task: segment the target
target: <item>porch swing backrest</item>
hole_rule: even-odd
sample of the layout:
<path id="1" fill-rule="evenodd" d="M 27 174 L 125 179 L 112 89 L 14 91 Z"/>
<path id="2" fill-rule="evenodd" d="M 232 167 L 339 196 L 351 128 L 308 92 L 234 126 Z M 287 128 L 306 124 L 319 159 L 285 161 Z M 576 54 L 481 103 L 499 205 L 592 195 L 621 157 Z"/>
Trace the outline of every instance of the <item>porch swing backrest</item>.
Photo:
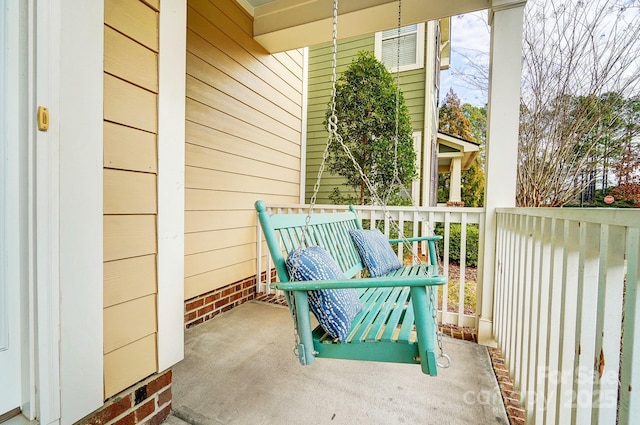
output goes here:
<path id="1" fill-rule="evenodd" d="M 311 215 L 307 225 L 307 214 L 281 214 L 271 215 L 269 219 L 269 225 L 278 235 L 283 247 L 282 251 L 278 249 L 275 256 L 272 255 L 279 279 L 284 282 L 289 281 L 289 276 L 285 263 L 284 253 L 288 253 L 298 248 L 305 248 L 311 246 L 319 246 L 325 249 L 338 264 L 346 277 L 351 278 L 355 276 L 364 269 L 363 264 L 356 248 L 349 235 L 350 230 L 362 228 L 355 211 L 315 214 Z M 255 208 L 259 208 L 258 203 Z"/>

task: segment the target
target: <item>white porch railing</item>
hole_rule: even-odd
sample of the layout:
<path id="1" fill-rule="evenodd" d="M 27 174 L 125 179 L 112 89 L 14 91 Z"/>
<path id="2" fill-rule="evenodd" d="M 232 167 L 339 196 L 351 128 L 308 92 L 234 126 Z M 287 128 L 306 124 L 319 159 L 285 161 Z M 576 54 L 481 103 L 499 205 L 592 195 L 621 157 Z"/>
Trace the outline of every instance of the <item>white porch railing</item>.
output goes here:
<path id="1" fill-rule="evenodd" d="M 637 424 L 640 417 L 640 301 L 638 296 L 640 252 L 640 211 L 603 209 L 532 209 L 511 208 L 497 210 L 497 232 L 494 304 L 494 334 L 516 388 L 520 391 L 529 424 L 617 424 Z"/>
<path id="2" fill-rule="evenodd" d="M 439 310 L 439 319 L 441 323 L 476 328 L 476 315 L 465 311 L 464 303 L 466 286 L 465 275 L 466 243 L 467 224 L 479 225 L 479 242 L 483 236 L 483 222 L 484 208 L 428 207 L 417 208 L 409 207 L 386 207 L 393 218 L 388 218 L 380 207 L 370 206 L 355 206 L 360 218 L 367 227 L 374 228 L 378 223 L 383 222 L 383 233 L 394 236 L 392 220 L 399 228 L 406 229 L 405 237 L 413 237 L 425 234 L 433 234 L 436 223 L 442 223 L 444 227 L 442 261 L 442 270 L 446 275 L 449 269 L 450 257 L 450 225 L 454 223 L 461 223 L 460 262 L 460 284 L 458 290 L 458 303 L 452 307 L 451 299 L 448 286 L 444 286 L 441 291 L 442 306 L 450 306 L 446 311 Z M 257 243 L 256 264 L 256 273 L 257 292 L 268 293 L 272 292 L 268 285 L 276 278 L 271 272 L 273 265 L 265 245 Z M 307 213 L 309 205 L 268 205 L 271 213 Z M 328 205 L 315 205 L 314 213 L 346 211 L 348 206 Z M 409 253 L 403 252 L 403 245 L 399 244 L 398 257 L 402 258 Z M 481 276 L 482 258 L 478 257 L 478 280 Z M 258 225 L 257 240 L 262 241 L 263 236 Z M 412 248 L 414 254 L 418 251 L 418 243 L 413 243 Z M 477 282 L 477 288 L 481 288 L 481 283 Z M 481 301 L 481 296 L 477 293 L 477 299 Z M 480 311 L 478 306 L 475 311 Z"/>

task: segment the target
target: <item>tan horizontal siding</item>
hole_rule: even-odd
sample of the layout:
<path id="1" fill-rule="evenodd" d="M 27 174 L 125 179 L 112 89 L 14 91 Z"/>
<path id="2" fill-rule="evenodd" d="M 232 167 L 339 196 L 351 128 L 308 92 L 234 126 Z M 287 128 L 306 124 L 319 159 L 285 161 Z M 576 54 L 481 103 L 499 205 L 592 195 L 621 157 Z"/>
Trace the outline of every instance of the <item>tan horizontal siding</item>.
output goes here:
<path id="1" fill-rule="evenodd" d="M 266 118 L 274 121 L 293 129 L 299 133 L 299 129 L 300 122 L 299 117 L 284 110 L 267 98 L 258 95 L 249 88 L 219 70 L 214 66 L 208 63 L 191 53 L 187 53 L 187 63 L 189 67 L 191 76 L 202 83 L 207 85 L 216 90 L 211 91 L 213 94 L 222 93 L 232 97 L 235 101 L 257 110 L 270 112 Z M 197 90 L 196 84 L 191 90 Z M 200 101 L 212 106 L 209 102 Z"/>
<path id="2" fill-rule="evenodd" d="M 129 0 L 105 0 L 105 24 L 111 27 L 155 52 L 158 52 L 158 13 L 147 5 L 141 1 Z"/>
<path id="3" fill-rule="evenodd" d="M 252 20 L 235 1 L 188 0 L 187 17 L 187 67 L 185 177 L 185 297 L 190 298 L 251 276 L 255 273 L 256 214 L 253 205 L 258 198 L 269 202 L 297 202 L 300 182 L 303 50 L 298 50 L 270 55 L 252 39 Z"/>
<path id="4" fill-rule="evenodd" d="M 128 258 L 157 253 L 156 248 L 156 219 L 155 215 L 104 215 L 104 261 L 111 261 L 119 259 Z"/>
<path id="5" fill-rule="evenodd" d="M 236 134 L 226 133 L 218 129 L 209 127 L 192 121 L 186 121 L 186 137 L 190 141 L 190 145 L 211 149 L 241 157 L 248 158 L 268 163 L 272 163 L 276 162 L 284 168 L 298 169 L 300 162 L 300 145 L 284 141 L 275 137 L 267 139 L 255 138 L 247 140 L 240 137 Z M 270 145 L 269 141 L 274 141 Z"/>
<path id="6" fill-rule="evenodd" d="M 103 289 L 104 297 L 104 385 L 106 399 L 157 371 L 157 306 L 157 182 L 158 160 L 157 146 L 158 68 L 158 22 L 159 0 L 105 0 L 104 55 L 104 178 L 103 182 L 104 214 L 104 236 L 103 241 L 104 275 Z"/>
<path id="7" fill-rule="evenodd" d="M 255 243 L 256 237 L 255 227 L 247 226 L 248 227 L 228 228 L 222 228 L 218 230 L 202 231 L 185 234 L 185 254 L 188 256 L 194 254 L 211 251 L 220 250 L 229 247 L 247 243 Z"/>
<path id="8" fill-rule="evenodd" d="M 198 146 L 189 145 L 186 149 L 185 157 L 187 162 L 187 167 L 191 166 L 225 172 L 231 178 L 239 174 L 272 180 L 298 183 L 299 179 L 299 172 L 294 169 L 285 168 L 272 163 L 268 163 L 257 159 L 243 157 Z M 185 185 L 187 187 L 194 187 L 188 180 Z M 251 186 L 243 191 L 252 191 Z"/>
<path id="9" fill-rule="evenodd" d="M 294 102 L 300 95 L 302 87 L 294 87 L 291 82 L 285 79 L 287 75 L 294 75 L 270 55 L 250 37 L 243 32 L 237 31 L 237 27 L 228 20 L 226 16 L 220 14 L 218 9 L 206 0 L 189 0 L 188 18 L 188 28 L 197 33 L 215 47 L 224 52 L 243 67 L 247 71 L 259 78 L 263 79 L 269 86 L 281 92 Z M 269 74 L 274 76 L 268 79 Z"/>
<path id="10" fill-rule="evenodd" d="M 157 211 L 156 178 L 155 174 L 118 170 L 104 169 L 104 214 L 155 214 Z"/>
<path id="11" fill-rule="evenodd" d="M 237 221 L 239 223 L 251 223 L 255 217 L 255 212 L 253 209 L 245 210 L 223 211 L 219 210 L 207 211 L 185 211 L 185 238 L 190 233 L 196 233 L 214 230 L 229 229 L 229 222 Z"/>
<path id="12" fill-rule="evenodd" d="M 208 272 L 185 278 L 185 300 L 204 293 L 227 285 L 231 282 L 235 282 L 239 280 L 237 277 L 242 276 L 248 277 L 255 273 L 255 258 L 254 258 L 222 268 L 215 269 Z"/>
<path id="13" fill-rule="evenodd" d="M 186 103 L 186 112 L 188 121 L 192 121 L 203 126 L 207 126 L 224 133 L 232 135 L 247 141 L 255 141 L 248 143 L 273 144 L 275 150 L 290 152 L 295 148 L 297 149 L 297 157 L 299 158 L 300 147 L 289 140 L 281 137 L 274 133 L 266 131 L 251 124 L 250 122 L 244 121 L 247 117 L 238 118 L 220 110 L 214 109 L 192 99 L 187 98 Z"/>
<path id="14" fill-rule="evenodd" d="M 153 93 L 113 76 L 109 74 L 105 74 L 104 79 L 104 116 L 105 120 L 129 126 L 150 132 L 157 133 L 157 94 Z"/>
<path id="15" fill-rule="evenodd" d="M 103 130 L 104 148 L 104 167 L 107 168 L 146 172 L 153 173 L 157 173 L 157 145 L 156 134 L 135 129 L 118 124 L 105 122 Z"/>
<path id="16" fill-rule="evenodd" d="M 104 374 L 105 398 L 111 397 L 126 388 L 157 371 L 157 346 L 155 334 L 152 334 L 131 343 L 109 353 L 104 355 Z"/>
<path id="17" fill-rule="evenodd" d="M 218 269 L 230 266 L 236 264 L 237 259 L 250 257 L 255 254 L 256 247 L 254 243 L 237 246 L 232 246 L 222 249 L 213 251 L 209 251 L 191 255 L 185 256 L 185 277 L 189 277 L 208 272 L 212 269 Z"/>
<path id="18" fill-rule="evenodd" d="M 104 263 L 104 308 L 148 295 L 153 294 L 157 292 L 156 265 L 156 256 L 152 254 L 143 256 L 124 259 Z"/>
<path id="19" fill-rule="evenodd" d="M 188 28 L 187 33 L 187 52 L 212 65 L 221 72 L 228 75 L 239 83 L 245 86 L 257 95 L 269 100 L 275 105 L 274 107 L 280 108 L 296 117 L 300 110 L 300 105 L 295 99 L 291 99 L 280 91 L 268 84 L 263 80 L 261 75 L 256 75 L 246 70 L 241 63 L 239 63 L 222 48 L 218 48 L 202 35 Z"/>
<path id="20" fill-rule="evenodd" d="M 104 321 L 105 325 L 104 338 L 104 353 L 106 354 L 156 332 L 156 298 L 154 294 L 131 300 L 131 301 L 114 305 L 104 309 Z"/>
<path id="21" fill-rule="evenodd" d="M 155 93 L 157 93 L 158 89 L 157 54 L 140 44 L 109 27 L 105 25 L 104 32 L 104 71 Z"/>
<path id="22" fill-rule="evenodd" d="M 257 128 L 275 135 L 288 141 L 295 142 L 299 136 L 299 130 L 294 129 L 271 117 L 268 106 L 262 110 L 256 109 L 254 106 L 243 103 L 239 101 L 231 95 L 220 91 L 189 75 L 187 77 L 187 96 L 191 99 L 196 101 L 210 108 L 222 111 L 228 115 L 236 117 L 246 117 L 251 116 L 251 121 L 245 121 L 245 125 Z"/>
<path id="23" fill-rule="evenodd" d="M 270 180 L 251 175 L 241 174 L 237 174 L 232 178 L 228 178 L 228 174 L 222 171 L 191 167 L 187 167 L 185 175 L 185 179 L 189 182 L 189 188 L 198 189 L 221 190 L 238 192 L 263 193 L 290 193 L 298 189 L 298 182 L 293 182 Z"/>
<path id="24" fill-rule="evenodd" d="M 194 189 L 185 189 L 186 211 L 223 209 L 226 210 L 235 210 L 252 208 L 256 200 L 261 199 L 265 200 L 270 203 L 296 203 L 298 195 L 263 193 L 243 193 L 219 191 Z M 231 227 L 236 227 L 237 223 L 229 223 Z"/>
<path id="25" fill-rule="evenodd" d="M 153 9 L 153 10 L 158 11 L 160 10 L 160 0 L 140 0 L 144 3 Z"/>

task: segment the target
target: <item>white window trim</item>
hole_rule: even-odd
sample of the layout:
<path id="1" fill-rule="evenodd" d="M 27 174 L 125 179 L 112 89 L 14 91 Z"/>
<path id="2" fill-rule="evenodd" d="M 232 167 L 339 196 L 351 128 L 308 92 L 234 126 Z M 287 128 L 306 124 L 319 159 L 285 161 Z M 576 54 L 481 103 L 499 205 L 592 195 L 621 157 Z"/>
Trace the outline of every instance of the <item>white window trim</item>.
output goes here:
<path id="1" fill-rule="evenodd" d="M 426 179 L 429 179 L 429 175 L 425 173 L 422 167 L 421 161 L 423 152 L 422 151 L 422 131 L 414 131 L 412 135 L 414 146 L 414 151 L 416 155 L 416 168 L 418 171 L 418 179 L 414 180 L 411 185 L 411 194 L 415 204 L 420 206 L 420 191 L 422 182 Z"/>
<path id="2" fill-rule="evenodd" d="M 418 23 L 417 26 L 416 49 L 416 60 L 414 64 L 403 65 L 399 67 L 389 67 L 389 72 L 401 72 L 424 68 L 425 44 L 425 23 Z M 378 60 L 382 61 L 382 32 L 376 32 L 374 42 L 374 54 Z"/>

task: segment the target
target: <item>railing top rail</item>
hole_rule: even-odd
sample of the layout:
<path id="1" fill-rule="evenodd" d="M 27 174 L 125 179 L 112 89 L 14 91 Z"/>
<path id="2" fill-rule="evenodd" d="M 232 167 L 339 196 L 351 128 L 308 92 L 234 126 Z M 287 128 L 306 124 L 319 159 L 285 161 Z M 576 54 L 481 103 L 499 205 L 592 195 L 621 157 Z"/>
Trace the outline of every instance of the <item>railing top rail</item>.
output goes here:
<path id="1" fill-rule="evenodd" d="M 544 218 L 558 219 L 603 224 L 633 227 L 640 227 L 640 209 L 599 208 L 497 208 L 495 213 L 501 213 L 530 216 Z"/>
<path id="2" fill-rule="evenodd" d="M 385 206 L 386 209 L 393 211 L 414 212 L 416 209 L 421 212 L 450 212 L 459 213 L 463 212 L 470 213 L 485 213 L 485 208 L 459 207 L 427 207 L 397 206 Z M 308 209 L 310 204 L 267 204 L 268 208 L 275 209 Z M 333 210 L 340 211 L 349 209 L 349 205 L 319 204 L 314 205 L 314 210 Z M 376 211 L 381 210 L 382 207 L 378 206 L 364 205 L 354 205 L 354 208 L 359 211 Z"/>

